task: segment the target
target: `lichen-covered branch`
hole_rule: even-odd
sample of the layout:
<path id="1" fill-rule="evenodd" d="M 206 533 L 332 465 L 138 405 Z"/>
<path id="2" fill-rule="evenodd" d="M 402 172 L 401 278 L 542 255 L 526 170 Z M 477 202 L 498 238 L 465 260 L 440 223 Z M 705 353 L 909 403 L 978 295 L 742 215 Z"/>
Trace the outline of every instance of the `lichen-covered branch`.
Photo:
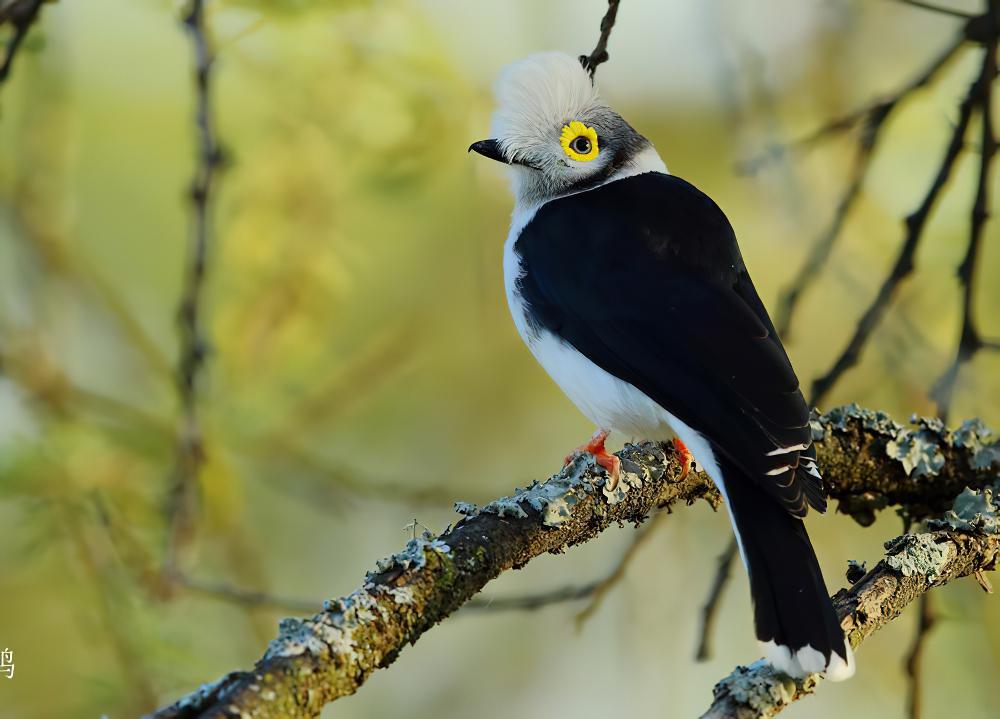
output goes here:
<path id="1" fill-rule="evenodd" d="M 545 482 L 534 484 L 482 507 L 460 502 L 455 507 L 465 517 L 439 536 L 413 539 L 402 552 L 378 563 L 361 587 L 346 597 L 326 602 L 322 610 L 309 619 L 284 619 L 279 632 L 253 670 L 234 672 L 153 714 L 155 718 L 222 717 L 245 714 L 257 717 L 315 717 L 326 703 L 356 691 L 375 670 L 391 665 L 404 647 L 461 606 L 501 572 L 522 566 L 535 557 L 587 541 L 615 523 L 641 523 L 654 508 L 705 499 L 717 506 L 719 495 L 705 475 L 693 472 L 681 478 L 682 469 L 671 446 L 645 445 L 627 447 L 621 452 L 623 479 L 613 493 L 605 490 L 603 470 L 596 469 L 589 457 L 582 457 Z M 843 501 L 854 500 L 849 512 L 863 519 L 880 507 L 894 502 L 914 516 L 941 515 L 964 486 L 982 487 L 993 482 L 1000 459 L 1000 446 L 979 422 L 968 422 L 954 432 L 931 420 L 920 420 L 907 429 L 880 413 L 849 406 L 815 419 L 813 426 L 831 493 Z M 952 556 L 940 576 L 957 577 L 958 558 Z"/>
<path id="2" fill-rule="evenodd" d="M 325 703 L 354 692 L 374 670 L 390 665 L 405 645 L 414 642 L 429 628 L 455 611 L 502 571 L 521 566 L 537 556 L 583 542 L 617 522 L 642 522 L 653 508 L 678 501 L 690 503 L 701 497 L 717 504 L 718 494 L 707 478 L 693 473 L 679 482 L 681 469 L 671 449 L 647 444 L 622 451 L 623 480 L 613 494 L 603 491 L 603 475 L 588 458 L 581 458 L 548 481 L 536 484 L 481 508 L 461 503 L 456 507 L 467 516 L 442 535 L 411 540 L 404 551 L 378 563 L 359 590 L 343 598 L 327 602 L 322 611 L 311 618 L 283 620 L 279 634 L 252 672 L 236 672 L 153 715 L 157 717 L 221 717 L 247 712 L 256 717 L 305 717 L 317 715 Z"/>
<path id="3" fill-rule="evenodd" d="M 935 418 L 912 417 L 909 427 L 903 427 L 884 413 L 849 405 L 831 411 L 813 422 L 814 437 L 829 496 L 838 501 L 837 511 L 851 516 L 864 527 L 874 522 L 876 511 L 893 505 L 910 522 L 936 516 L 949 507 L 954 497 L 966 487 L 978 488 L 991 483 L 996 476 L 995 466 L 1000 464 L 1000 449 L 992 432 L 978 419 L 968 420 L 954 430 L 948 430 L 940 420 Z M 885 462 L 886 457 L 896 461 Z"/>
<path id="4" fill-rule="evenodd" d="M 954 507 L 943 520 L 932 522 L 933 531 L 917 534 L 905 534 L 886 543 L 886 557 L 850 588 L 840 590 L 833 598 L 835 608 L 852 646 L 856 648 L 868 637 L 900 614 L 907 605 L 926 594 L 931 589 L 956 579 L 995 569 L 1000 540 L 996 505 L 992 503 L 993 489 L 985 488 L 979 492 L 965 491 L 956 501 Z M 762 660 L 751 665 L 739 667 L 715 686 L 713 704 L 701 719 L 755 719 L 774 716 L 793 702 L 813 692 L 820 681 L 819 674 L 797 681 L 782 675 Z"/>

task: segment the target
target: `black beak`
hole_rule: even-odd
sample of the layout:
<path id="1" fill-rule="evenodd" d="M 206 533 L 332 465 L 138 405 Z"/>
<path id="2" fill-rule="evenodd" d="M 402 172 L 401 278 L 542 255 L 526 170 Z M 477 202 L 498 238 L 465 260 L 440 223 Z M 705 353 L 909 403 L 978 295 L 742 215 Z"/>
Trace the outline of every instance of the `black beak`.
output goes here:
<path id="1" fill-rule="evenodd" d="M 505 156 L 500 147 L 498 140 L 494 139 L 487 139 L 475 142 L 469 146 L 468 151 L 470 152 L 474 151 L 482 156 L 507 164 L 511 164 L 511 160 Z"/>

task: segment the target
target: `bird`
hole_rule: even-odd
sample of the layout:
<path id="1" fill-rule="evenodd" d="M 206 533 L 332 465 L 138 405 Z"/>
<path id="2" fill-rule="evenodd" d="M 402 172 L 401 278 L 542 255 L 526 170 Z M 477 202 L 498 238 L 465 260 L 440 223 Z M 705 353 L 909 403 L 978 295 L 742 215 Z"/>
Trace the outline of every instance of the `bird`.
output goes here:
<path id="1" fill-rule="evenodd" d="M 503 257 L 506 296 L 516 329 L 541 366 L 598 431 L 579 451 L 589 452 L 606 471 L 608 487 L 617 482 L 619 462 L 603 445 L 610 432 L 647 441 L 674 441 L 710 476 L 724 498 L 749 580 L 756 636 L 766 660 L 782 673 L 798 679 L 814 672 L 839 681 L 854 674 L 853 653 L 838 620 L 803 521 L 810 508 L 825 512 L 826 498 L 810 426 L 810 411 L 788 356 L 751 279 L 727 215 L 706 193 L 669 171 L 652 143 L 600 98 L 591 75 L 576 58 L 561 52 L 538 52 L 507 67 L 497 79 L 490 139 L 474 142 L 468 150 L 508 165 L 514 205 Z"/>

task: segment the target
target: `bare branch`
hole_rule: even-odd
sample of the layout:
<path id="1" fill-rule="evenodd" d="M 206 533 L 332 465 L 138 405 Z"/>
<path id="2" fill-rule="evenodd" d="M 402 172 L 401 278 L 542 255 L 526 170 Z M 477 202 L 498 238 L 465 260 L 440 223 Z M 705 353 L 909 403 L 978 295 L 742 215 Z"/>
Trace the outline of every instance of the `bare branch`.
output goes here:
<path id="1" fill-rule="evenodd" d="M 11 70 L 15 58 L 28 32 L 40 13 L 44 0 L 12 0 L 11 2 L 0 7 L 0 25 L 6 22 L 13 26 L 13 32 L 7 42 L 3 59 L 0 63 L 0 85 L 6 80 Z"/>
<path id="2" fill-rule="evenodd" d="M 931 83 L 957 53 L 967 38 L 965 33 L 959 33 L 952 41 L 922 72 L 890 96 L 831 120 L 805 136 L 786 144 L 775 145 L 759 155 L 737 163 L 737 171 L 747 174 L 754 174 L 767 164 L 783 157 L 790 152 L 803 152 L 833 137 L 852 130 L 863 123 L 864 127 L 858 145 L 864 145 L 868 136 L 874 145 L 875 136 L 891 113 L 918 91 Z"/>
<path id="3" fill-rule="evenodd" d="M 696 654 L 696 661 L 708 661 L 712 654 L 712 639 L 717 611 L 722 598 L 730 580 L 732 567 L 738 552 L 738 545 L 736 540 L 733 536 L 729 541 L 726 548 L 718 558 L 716 573 L 708 597 L 702 610 L 702 622 L 699 634 L 700 638 Z"/>
<path id="4" fill-rule="evenodd" d="M 922 594 L 919 600 L 919 616 L 913 644 L 906 660 L 906 671 L 908 676 L 907 705 L 909 719 L 920 719 L 921 713 L 920 690 L 922 674 L 922 662 L 928 634 L 936 621 L 929 594 Z"/>
<path id="5" fill-rule="evenodd" d="M 471 599 L 463 606 L 463 610 L 475 610 L 487 612 L 515 611 L 532 611 L 552 605 L 585 599 L 591 596 L 596 588 L 603 580 L 596 580 L 586 584 L 563 587 L 537 594 L 508 597 L 475 597 Z"/>
<path id="6" fill-rule="evenodd" d="M 918 0 L 897 0 L 903 4 L 940 14 L 967 20 L 974 18 L 974 15 L 955 9 L 940 6 Z"/>
<path id="7" fill-rule="evenodd" d="M 620 0 L 608 0 L 608 9 L 601 22 L 599 40 L 593 51 L 588 55 L 579 56 L 579 61 L 588 72 L 593 79 L 597 67 L 609 59 L 607 47 L 611 32 L 615 23 Z"/>
<path id="8" fill-rule="evenodd" d="M 990 196 L 989 186 L 991 165 L 997 149 L 997 142 L 993 127 L 992 117 L 993 85 L 997 75 L 997 58 L 998 36 L 994 35 L 987 46 L 982 65 L 982 79 L 983 87 L 979 102 L 981 121 L 980 161 L 977 188 L 971 211 L 969 240 L 964 258 L 957 271 L 962 288 L 962 316 L 960 333 L 954 361 L 936 382 L 931 394 L 936 402 L 939 416 L 946 420 L 950 410 L 955 384 L 962 366 L 970 360 L 984 346 L 975 322 L 974 309 L 977 266 L 983 231 L 990 214 L 989 200 Z"/>
<path id="9" fill-rule="evenodd" d="M 636 555 L 638 551 L 652 535 L 656 525 L 668 515 L 664 510 L 653 515 L 648 524 L 636 532 L 632 541 L 610 573 L 602 580 L 595 584 L 587 602 L 583 609 L 579 611 L 574 619 L 578 631 L 600 607 L 608 593 L 624 578 L 627 568 Z"/>
<path id="10" fill-rule="evenodd" d="M 190 0 L 183 22 L 192 42 L 195 61 L 195 120 L 198 144 L 198 163 L 190 190 L 193 226 L 184 286 L 178 314 L 181 345 L 176 379 L 181 415 L 178 433 L 177 464 L 168 507 L 168 538 L 166 564 L 169 569 L 176 563 L 176 550 L 190 532 L 189 515 L 194 485 L 204 460 L 203 440 L 197 414 L 198 379 L 208 351 L 201 318 L 210 229 L 210 207 L 216 175 L 221 166 L 221 150 L 216 136 L 211 105 L 211 73 L 214 57 L 209 44 L 204 12 L 204 0 Z"/>
<path id="11" fill-rule="evenodd" d="M 893 299 L 899 284 L 913 272 L 915 255 L 931 212 L 938 198 L 949 179 L 954 165 L 964 146 L 964 139 L 974 107 L 984 91 L 984 73 L 980 73 L 960 104 L 958 120 L 935 177 L 920 206 L 906 218 L 906 234 L 895 263 L 872 302 L 863 314 L 850 340 L 827 372 L 813 382 L 810 404 L 817 405 L 823 400 L 841 375 L 856 364 L 867 341 Z"/>
<path id="12" fill-rule="evenodd" d="M 323 602 L 275 595 L 265 592 L 242 589 L 224 582 L 216 582 L 195 578 L 179 572 L 174 572 L 170 577 L 173 582 L 193 592 L 213 597 L 248 607 L 267 607 L 296 612 L 304 612 L 315 611 L 321 606 Z"/>

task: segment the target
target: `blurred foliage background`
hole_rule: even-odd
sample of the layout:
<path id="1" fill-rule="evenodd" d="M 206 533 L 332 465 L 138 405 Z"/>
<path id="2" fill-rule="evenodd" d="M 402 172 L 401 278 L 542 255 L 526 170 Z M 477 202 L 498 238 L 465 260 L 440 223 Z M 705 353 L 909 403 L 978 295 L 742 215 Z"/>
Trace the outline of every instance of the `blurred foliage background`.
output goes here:
<path id="1" fill-rule="evenodd" d="M 507 315 L 500 257 L 511 203 L 501 169 L 464 151 L 488 131 L 492 79 L 501 66 L 537 49 L 589 52 L 606 3 L 601 0 L 483 3 L 436 0 L 211 0 L 206 15 L 218 56 L 213 100 L 226 161 L 214 207 L 204 318 L 211 349 L 198 397 L 205 452 L 190 533 L 178 552 L 179 579 L 163 575 L 168 495 L 177 461 L 176 320 L 191 221 L 187 192 L 196 162 L 191 47 L 180 26 L 181 4 L 157 0 L 95 0 L 47 4 L 0 96 L 0 644 L 14 650 L 16 678 L 0 680 L 0 717 L 131 717 L 258 657 L 282 616 L 307 612 L 295 604 L 350 592 L 377 559 L 399 548 L 413 519 L 435 530 L 454 520 L 451 500 L 483 501 L 548 473 L 592 430 L 524 350 Z M 909 80 L 949 42 L 958 21 L 892 2 L 869 0 L 686 1 L 625 0 L 598 80 L 603 95 L 656 144 L 670 168 L 708 191 L 730 215 L 760 292 L 771 307 L 831 217 L 849 171 L 855 136 L 849 133 L 746 174 L 735 171 L 739 161 L 797 137 Z M 725 515 L 697 505 L 662 522 L 596 616 L 576 632 L 574 603 L 523 613 L 460 612 L 335 707 L 339 717 L 692 716 L 707 705 L 713 681 L 757 656 L 742 569 L 724 600 L 711 662 L 694 663 L 697 617 L 730 529 Z M 785 341 L 804 385 L 827 368 L 885 275 L 902 237 L 902 222 L 928 187 L 981 51 L 969 49 L 889 121 L 861 197 L 820 280 L 806 295 Z M 917 267 L 863 355 L 825 405 L 856 401 L 897 415 L 935 411 L 927 391 L 952 358 L 961 315 L 955 269 L 964 254 L 978 157 L 965 152 L 918 253 Z M 928 640 L 926 716 L 996 717 L 1000 608 L 970 580 L 934 593 L 941 620 Z M 862 647 L 857 677 L 789 710 L 792 717 L 904 716 L 902 662 L 916 618 L 913 610 Z M 627 527 L 558 558 L 543 558 L 489 586 L 489 596 L 511 596 L 601 577 L 634 536 Z M 808 520 L 832 590 L 842 585 L 846 558 L 876 560 L 900 522 L 890 511 L 868 530 L 833 514 Z M 1000 422 L 1000 353 L 981 353 L 961 374 L 952 415 Z M 995 220 L 986 230 L 977 303 L 984 335 L 998 337 L 1000 238 Z M 235 601 L 227 587 L 263 592 L 276 601 L 253 606 Z"/>

